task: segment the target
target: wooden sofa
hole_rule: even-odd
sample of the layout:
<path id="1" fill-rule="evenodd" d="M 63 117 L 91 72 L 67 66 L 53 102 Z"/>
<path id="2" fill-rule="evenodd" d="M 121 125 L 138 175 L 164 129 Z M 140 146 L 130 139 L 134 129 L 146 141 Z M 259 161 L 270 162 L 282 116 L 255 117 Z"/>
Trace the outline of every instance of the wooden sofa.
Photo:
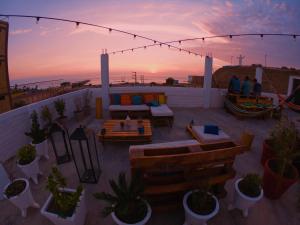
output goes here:
<path id="1" fill-rule="evenodd" d="M 151 118 L 154 122 L 158 121 L 159 122 L 161 121 L 166 122 L 171 125 L 172 125 L 174 116 L 172 110 L 168 107 L 167 102 L 167 96 L 163 93 L 158 92 L 152 93 L 147 92 L 149 93 L 111 93 L 110 96 L 110 103 L 109 110 L 111 118 L 116 119 L 125 119 L 128 114 L 130 118 Z M 142 97 L 142 104 L 138 105 L 118 105 L 114 104 L 113 100 L 113 96 L 114 94 L 127 95 L 129 95 L 131 99 L 132 97 L 137 95 Z M 154 96 L 154 100 L 158 101 L 158 96 L 160 95 L 164 96 L 165 102 L 167 103 L 156 106 L 158 107 L 148 106 L 145 102 L 145 95 L 149 95 L 149 94 Z"/>
<path id="2" fill-rule="evenodd" d="M 155 209 L 160 210 L 168 209 L 180 206 L 182 203 L 182 197 L 187 191 L 209 185 L 214 193 L 219 197 L 224 197 L 226 193 L 224 186 L 227 180 L 235 177 L 235 172 L 233 165 L 236 155 L 240 154 L 247 150 L 247 147 L 229 141 L 221 143 L 201 145 L 195 140 L 187 140 L 189 141 L 170 142 L 168 143 L 131 146 L 129 150 L 132 175 L 139 174 L 142 178 L 145 185 L 145 197 Z"/>

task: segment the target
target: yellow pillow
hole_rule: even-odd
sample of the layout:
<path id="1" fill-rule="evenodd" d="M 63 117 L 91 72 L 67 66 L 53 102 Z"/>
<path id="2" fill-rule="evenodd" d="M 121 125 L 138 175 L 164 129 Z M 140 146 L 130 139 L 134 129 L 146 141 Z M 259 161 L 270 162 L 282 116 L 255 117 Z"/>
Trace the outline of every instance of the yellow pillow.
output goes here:
<path id="1" fill-rule="evenodd" d="M 166 96 L 164 95 L 159 95 L 158 98 L 159 104 L 166 104 Z"/>

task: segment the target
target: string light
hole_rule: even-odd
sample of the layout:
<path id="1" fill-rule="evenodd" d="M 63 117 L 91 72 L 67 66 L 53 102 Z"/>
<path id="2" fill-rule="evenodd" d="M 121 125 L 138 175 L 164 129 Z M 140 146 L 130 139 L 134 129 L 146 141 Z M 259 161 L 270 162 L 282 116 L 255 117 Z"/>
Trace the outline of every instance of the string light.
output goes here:
<path id="1" fill-rule="evenodd" d="M 76 22 L 76 28 L 78 28 L 80 24 L 80 22 Z"/>
<path id="2" fill-rule="evenodd" d="M 36 24 L 38 24 L 40 19 L 40 17 L 36 17 Z"/>
<path id="3" fill-rule="evenodd" d="M 0 14 L 0 16 L 5 17 L 9 21 L 10 17 L 30 18 L 34 18 L 36 19 L 36 23 L 38 23 L 40 19 L 44 19 L 51 20 L 66 22 L 75 23 L 76 27 L 80 24 L 82 25 L 91 26 L 104 29 L 108 29 L 111 33 L 114 29 L 114 31 L 128 35 L 132 35 L 134 38 L 138 37 L 146 40 L 151 41 L 155 44 L 153 45 L 147 45 L 150 47 L 157 45 L 157 41 L 145 36 L 139 35 L 125 31 L 117 29 L 110 28 L 105 26 L 95 24 L 79 21 L 70 20 L 66 19 L 51 17 L 38 16 L 24 15 L 16 15 L 4 14 Z M 297 36 L 300 36 L 300 34 L 292 34 L 284 33 L 286 34 L 278 33 L 246 33 L 242 34 L 235 34 L 219 35 L 203 37 L 190 38 L 186 39 L 182 39 L 174 41 L 164 42 L 166 43 L 160 42 L 159 43 L 160 47 L 162 47 L 162 45 L 168 45 L 169 48 L 173 48 L 181 50 L 177 47 L 170 44 L 178 42 L 180 44 L 183 42 L 188 41 L 192 41 L 202 39 L 203 43 L 205 40 L 205 38 L 217 38 L 230 37 L 232 40 L 233 36 L 235 36 L 239 37 L 244 36 L 260 36 L 263 40 L 263 36 L 288 36 L 292 37 L 296 41 Z M 117 51 L 113 53 L 117 53 L 119 52 L 123 53 L 125 50 L 121 50 L 123 51 Z M 192 52 L 182 49 L 182 51 L 189 52 L 189 54 Z M 136 47 L 138 48 L 133 48 L 135 49 L 142 48 L 144 47 Z M 128 51 L 133 49 L 129 49 L 125 51 Z"/>
<path id="4" fill-rule="evenodd" d="M 134 51 L 133 47 L 132 50 L 131 48 L 132 52 Z"/>
<path id="5" fill-rule="evenodd" d="M 137 35 L 134 34 L 133 36 L 134 38 L 135 39 Z"/>
<path id="6" fill-rule="evenodd" d="M 263 36 L 265 35 L 261 34 L 260 35 L 260 36 L 263 41 Z"/>

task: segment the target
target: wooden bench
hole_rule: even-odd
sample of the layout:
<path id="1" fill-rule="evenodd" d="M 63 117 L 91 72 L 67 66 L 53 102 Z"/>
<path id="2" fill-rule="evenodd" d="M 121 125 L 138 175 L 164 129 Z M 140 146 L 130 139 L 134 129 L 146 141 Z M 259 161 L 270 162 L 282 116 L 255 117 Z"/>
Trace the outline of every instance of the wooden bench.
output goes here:
<path id="1" fill-rule="evenodd" d="M 130 162 L 132 175 L 139 174 L 142 178 L 145 185 L 145 197 L 150 202 L 151 206 L 159 210 L 170 209 L 181 205 L 183 195 L 188 191 L 194 189 L 209 185 L 214 193 L 219 197 L 224 197 L 226 193 L 224 186 L 227 180 L 235 177 L 235 171 L 232 166 L 234 162 L 236 155 L 240 154 L 247 150 L 247 147 L 238 145 L 231 141 L 222 143 L 201 145 L 200 144 L 184 147 L 185 146 L 175 147 L 153 148 L 136 151 L 132 145 L 130 148 Z"/>

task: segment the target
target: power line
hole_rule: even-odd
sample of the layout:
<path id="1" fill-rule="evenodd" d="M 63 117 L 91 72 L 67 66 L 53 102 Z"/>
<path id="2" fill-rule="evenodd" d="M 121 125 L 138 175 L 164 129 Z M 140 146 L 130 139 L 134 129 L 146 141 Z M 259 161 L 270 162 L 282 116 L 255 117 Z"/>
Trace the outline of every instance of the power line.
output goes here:
<path id="1" fill-rule="evenodd" d="M 36 20 L 36 23 L 39 23 L 41 19 L 58 21 L 65 22 L 73 23 L 78 27 L 81 25 L 83 25 L 95 27 L 105 29 L 109 31 L 109 33 L 114 32 L 116 32 L 132 36 L 135 40 L 135 38 L 139 38 L 153 42 L 155 44 L 162 45 L 166 45 L 170 48 L 173 47 L 171 48 L 180 49 L 177 47 L 169 44 L 165 44 L 165 43 L 148 37 L 134 33 L 128 32 L 123 30 L 117 29 L 110 27 L 105 26 L 81 21 L 73 20 L 66 19 L 53 17 L 39 16 L 26 15 L 12 14 L 0 14 L 0 16 L 8 18 L 12 17 L 21 18 L 32 18 Z M 182 51 L 187 52 L 190 54 L 192 53 L 196 55 L 198 55 L 197 53 L 190 51 L 182 49 Z M 142 46 L 145 48 L 147 48 L 147 46 Z"/>

